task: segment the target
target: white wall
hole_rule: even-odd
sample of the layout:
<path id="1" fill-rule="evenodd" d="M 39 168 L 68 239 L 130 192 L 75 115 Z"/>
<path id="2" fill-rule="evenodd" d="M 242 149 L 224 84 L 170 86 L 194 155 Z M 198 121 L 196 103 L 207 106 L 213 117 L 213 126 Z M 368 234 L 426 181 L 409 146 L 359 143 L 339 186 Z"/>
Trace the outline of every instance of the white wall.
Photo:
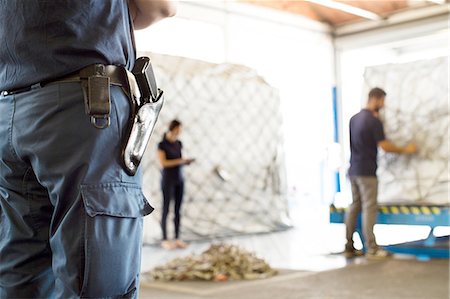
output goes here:
<path id="1" fill-rule="evenodd" d="M 283 113 L 288 181 L 290 189 L 302 194 L 307 194 L 318 200 L 323 192 L 323 170 L 326 148 L 332 141 L 332 87 L 334 83 L 333 54 L 333 46 L 328 27 L 319 23 L 308 20 L 302 17 L 254 6 L 232 2 L 212 1 L 192 1 L 180 3 L 177 17 L 165 20 L 148 29 L 136 32 L 137 50 L 188 57 L 218 63 L 232 63 L 245 65 L 254 69 L 280 91 Z"/>

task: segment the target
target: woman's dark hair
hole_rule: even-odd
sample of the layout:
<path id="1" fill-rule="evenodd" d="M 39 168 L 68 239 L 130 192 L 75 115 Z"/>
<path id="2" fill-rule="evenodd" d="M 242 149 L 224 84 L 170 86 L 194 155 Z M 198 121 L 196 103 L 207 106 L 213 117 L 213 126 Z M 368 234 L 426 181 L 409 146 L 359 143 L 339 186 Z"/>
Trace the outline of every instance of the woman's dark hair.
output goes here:
<path id="1" fill-rule="evenodd" d="M 181 127 L 181 122 L 175 119 L 171 121 L 169 125 L 169 131 L 171 131 L 179 127 L 180 125 Z"/>

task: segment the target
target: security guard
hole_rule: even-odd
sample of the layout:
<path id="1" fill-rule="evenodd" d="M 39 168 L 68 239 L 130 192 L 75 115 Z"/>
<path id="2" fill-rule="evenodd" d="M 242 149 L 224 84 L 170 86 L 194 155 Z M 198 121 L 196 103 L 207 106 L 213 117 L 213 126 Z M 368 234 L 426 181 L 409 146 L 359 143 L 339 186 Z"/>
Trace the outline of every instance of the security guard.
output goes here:
<path id="1" fill-rule="evenodd" d="M 135 60 L 133 29 L 144 28 L 163 18 L 175 15 L 175 6 L 168 0 L 110 0 L 106 1 L 86 0 L 0 0 L 0 96 L 0 298 L 136 298 L 139 285 L 140 255 L 143 221 L 142 217 L 150 213 L 152 209 L 142 194 L 140 186 L 141 173 L 131 176 L 125 172 L 121 162 L 120 149 L 129 118 L 129 96 L 125 91 L 128 83 L 120 74 L 132 68 Z"/>

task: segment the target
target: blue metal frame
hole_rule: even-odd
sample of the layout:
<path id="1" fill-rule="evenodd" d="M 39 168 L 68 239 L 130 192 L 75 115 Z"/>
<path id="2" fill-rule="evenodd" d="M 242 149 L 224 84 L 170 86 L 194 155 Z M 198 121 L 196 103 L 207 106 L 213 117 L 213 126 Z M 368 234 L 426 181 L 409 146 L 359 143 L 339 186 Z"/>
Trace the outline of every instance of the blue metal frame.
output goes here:
<path id="1" fill-rule="evenodd" d="M 332 104 L 333 110 L 333 120 L 334 134 L 333 138 L 334 142 L 338 143 L 339 141 L 339 121 L 338 108 L 337 89 L 335 85 L 332 89 L 332 94 L 333 100 Z M 335 189 L 336 193 L 341 192 L 340 175 L 339 171 L 335 171 Z"/>
<path id="2" fill-rule="evenodd" d="M 434 228 L 440 226 L 450 226 L 450 206 L 406 205 L 385 205 L 379 207 L 379 211 L 377 217 L 377 224 L 412 225 L 420 225 L 429 226 L 431 229 L 427 239 L 392 245 L 385 247 L 388 250 L 395 253 L 412 254 L 422 259 L 437 258 L 450 258 L 449 242 L 450 236 L 438 237 L 434 236 Z M 336 208 L 332 205 L 330 208 L 330 223 L 344 223 L 346 209 L 340 208 Z M 362 232 L 361 217 L 360 215 L 357 224 L 357 231 L 364 245 L 364 238 Z"/>

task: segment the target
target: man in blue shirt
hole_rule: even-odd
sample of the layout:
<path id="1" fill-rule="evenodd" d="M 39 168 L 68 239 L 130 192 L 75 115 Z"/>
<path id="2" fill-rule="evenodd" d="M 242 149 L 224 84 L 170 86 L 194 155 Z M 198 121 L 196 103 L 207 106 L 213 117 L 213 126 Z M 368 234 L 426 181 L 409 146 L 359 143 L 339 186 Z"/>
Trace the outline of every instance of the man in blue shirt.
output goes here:
<path id="1" fill-rule="evenodd" d="M 144 28 L 163 18 L 174 15 L 176 7 L 168 0 L 63 0 L 59 1 L 37 0 L 0 0 L 0 115 L 0 298 L 136 298 L 138 294 L 143 217 L 153 210 L 141 192 L 141 175 L 129 176 L 122 167 L 121 144 L 127 128 L 130 109 L 129 95 L 125 91 L 126 80 L 119 76 L 120 71 L 131 70 L 136 59 L 133 30 Z M 90 109 L 107 108 L 108 122 L 100 127 L 92 119 L 98 117 Z M 108 98 L 107 105 L 96 100 Z"/>
<path id="2" fill-rule="evenodd" d="M 352 190 L 353 201 L 350 207 L 346 220 L 346 235 L 347 241 L 344 253 L 348 258 L 362 254 L 353 247 L 353 235 L 355 231 L 358 214 L 362 211 L 362 218 L 363 234 L 365 241 L 366 257 L 375 259 L 388 257 L 389 253 L 377 246 L 373 229 L 376 221 L 378 182 L 376 174 L 377 168 L 377 161 L 378 145 L 386 152 L 409 154 L 415 153 L 417 149 L 415 144 L 411 143 L 404 147 L 398 147 L 386 139 L 382 123 L 378 117 L 379 110 L 383 108 L 386 95 L 385 91 L 379 88 L 374 88 L 369 92 L 367 106 L 351 118 L 350 123 L 350 147 L 351 153 L 349 174 Z"/>

